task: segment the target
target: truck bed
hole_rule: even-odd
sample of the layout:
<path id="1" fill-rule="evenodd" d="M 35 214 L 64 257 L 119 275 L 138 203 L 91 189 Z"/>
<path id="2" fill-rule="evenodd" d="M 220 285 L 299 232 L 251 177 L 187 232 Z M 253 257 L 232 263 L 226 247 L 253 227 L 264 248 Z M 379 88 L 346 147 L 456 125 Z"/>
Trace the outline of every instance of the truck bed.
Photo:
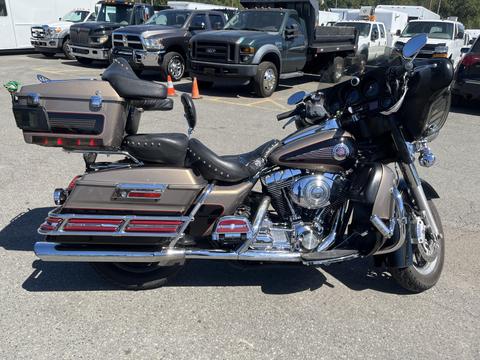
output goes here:
<path id="1" fill-rule="evenodd" d="M 310 48 L 319 53 L 342 51 L 354 51 L 357 44 L 357 38 L 356 29 L 348 27 L 326 26 L 317 26 L 315 30 L 313 42 L 310 44 Z"/>

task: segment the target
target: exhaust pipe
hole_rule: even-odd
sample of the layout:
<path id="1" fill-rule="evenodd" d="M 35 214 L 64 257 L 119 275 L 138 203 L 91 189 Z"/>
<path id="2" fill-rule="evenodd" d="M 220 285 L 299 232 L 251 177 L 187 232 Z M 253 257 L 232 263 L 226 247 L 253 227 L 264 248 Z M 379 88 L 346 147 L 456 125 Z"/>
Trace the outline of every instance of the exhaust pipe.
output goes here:
<path id="1" fill-rule="evenodd" d="M 301 254 L 287 251 L 271 251 L 249 250 L 240 253 L 231 251 L 192 249 L 164 249 L 160 251 L 132 251 L 110 250 L 92 250 L 87 248 L 75 247 L 69 247 L 61 244 L 49 242 L 37 242 L 33 248 L 37 257 L 44 261 L 53 262 L 142 262 L 150 263 L 151 262 L 158 262 L 163 266 L 167 266 L 184 263 L 186 259 L 225 260 L 259 261 L 292 262 L 302 262 Z"/>

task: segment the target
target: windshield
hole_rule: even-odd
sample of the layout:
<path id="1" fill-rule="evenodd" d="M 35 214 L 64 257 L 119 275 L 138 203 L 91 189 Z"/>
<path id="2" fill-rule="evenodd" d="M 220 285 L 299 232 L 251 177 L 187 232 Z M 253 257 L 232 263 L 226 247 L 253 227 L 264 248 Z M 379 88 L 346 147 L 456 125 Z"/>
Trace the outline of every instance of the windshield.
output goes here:
<path id="1" fill-rule="evenodd" d="M 79 22 L 83 22 L 89 13 L 88 11 L 79 10 L 75 10 L 68 13 L 62 17 L 62 21 L 72 22 L 75 23 Z"/>
<path id="2" fill-rule="evenodd" d="M 423 33 L 427 34 L 429 38 L 438 39 L 453 39 L 454 25 L 453 23 L 434 21 L 429 22 L 425 21 L 417 22 L 411 22 L 406 26 L 401 35 L 403 37 L 411 37 L 414 35 Z"/>
<path id="3" fill-rule="evenodd" d="M 161 25 L 177 27 L 181 27 L 184 25 L 190 14 L 190 12 L 182 11 L 177 11 L 165 10 L 157 13 L 145 23 L 147 24 Z"/>
<path id="4" fill-rule="evenodd" d="M 340 22 L 335 24 L 336 26 L 347 27 L 352 27 L 356 29 L 359 35 L 359 36 L 368 37 L 370 32 L 371 24 L 365 23 L 344 22 L 343 22 Z"/>
<path id="5" fill-rule="evenodd" d="M 97 21 L 102 22 L 102 21 L 114 23 L 118 23 L 124 25 L 130 24 L 132 13 L 133 6 L 127 5 L 123 5 L 119 4 L 115 5 L 110 5 L 102 4 L 98 14 Z"/>
<path id="6" fill-rule="evenodd" d="M 236 14 L 227 24 L 224 29 L 231 30 L 249 30 L 256 31 L 275 32 L 279 32 L 282 25 L 285 13 L 281 11 L 266 11 L 261 10 L 257 11 L 243 11 Z"/>

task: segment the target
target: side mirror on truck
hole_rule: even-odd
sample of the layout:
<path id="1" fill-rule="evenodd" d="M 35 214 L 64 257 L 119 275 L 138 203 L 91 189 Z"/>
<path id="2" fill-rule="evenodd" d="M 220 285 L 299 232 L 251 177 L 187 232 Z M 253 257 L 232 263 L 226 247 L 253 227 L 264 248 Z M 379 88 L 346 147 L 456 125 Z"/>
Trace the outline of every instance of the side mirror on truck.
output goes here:
<path id="1" fill-rule="evenodd" d="M 401 35 L 401 30 L 399 29 L 397 29 L 396 34 L 396 36 L 400 37 Z"/>
<path id="2" fill-rule="evenodd" d="M 189 31 L 196 31 L 205 30 L 206 28 L 206 27 L 205 23 L 198 24 L 198 23 L 196 24 L 191 24 L 189 27 Z"/>
<path id="3" fill-rule="evenodd" d="M 299 31 L 299 27 L 298 24 L 294 24 L 296 23 L 289 25 L 288 24 L 285 30 L 285 38 L 287 39 L 291 39 L 298 35 Z"/>

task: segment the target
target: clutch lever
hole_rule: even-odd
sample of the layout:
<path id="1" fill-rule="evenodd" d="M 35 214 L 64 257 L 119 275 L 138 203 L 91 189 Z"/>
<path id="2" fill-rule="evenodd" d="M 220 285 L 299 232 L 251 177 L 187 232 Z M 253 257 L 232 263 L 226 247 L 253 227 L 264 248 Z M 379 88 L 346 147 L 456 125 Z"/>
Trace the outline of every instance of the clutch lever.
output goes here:
<path id="1" fill-rule="evenodd" d="M 301 118 L 297 115 L 296 115 L 292 117 L 282 126 L 282 129 L 284 129 L 293 122 L 296 122 L 298 118 L 299 119 Z"/>

